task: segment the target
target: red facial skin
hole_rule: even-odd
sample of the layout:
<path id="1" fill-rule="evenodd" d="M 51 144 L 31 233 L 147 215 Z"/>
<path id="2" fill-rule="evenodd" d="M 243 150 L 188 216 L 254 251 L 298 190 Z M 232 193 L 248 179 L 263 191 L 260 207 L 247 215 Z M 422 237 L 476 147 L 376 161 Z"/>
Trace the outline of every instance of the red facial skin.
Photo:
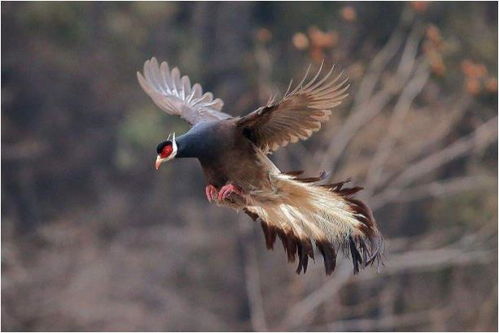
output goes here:
<path id="1" fill-rule="evenodd" d="M 162 150 L 160 156 L 162 158 L 166 158 L 172 153 L 173 149 L 172 145 L 166 145 Z"/>

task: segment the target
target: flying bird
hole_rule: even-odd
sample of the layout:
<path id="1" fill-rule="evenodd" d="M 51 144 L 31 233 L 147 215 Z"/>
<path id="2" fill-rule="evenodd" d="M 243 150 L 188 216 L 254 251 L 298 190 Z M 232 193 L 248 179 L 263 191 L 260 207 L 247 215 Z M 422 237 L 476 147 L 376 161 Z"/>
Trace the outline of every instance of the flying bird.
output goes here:
<path id="1" fill-rule="evenodd" d="M 208 201 L 244 212 L 261 225 L 267 248 L 272 250 L 277 237 L 281 239 L 289 261 L 294 262 L 298 258 L 297 273 L 306 272 L 309 258 L 314 259 L 314 252 L 319 252 L 323 256 L 326 275 L 330 275 L 335 270 L 337 254 L 339 250 L 352 259 L 354 274 L 361 268 L 380 262 L 383 250 L 383 239 L 369 206 L 352 196 L 362 187 L 345 187 L 346 181 L 329 184 L 324 184 L 328 177 L 324 172 L 317 177 L 303 177 L 303 171 L 281 172 L 269 158 L 269 154 L 291 143 L 307 139 L 329 119 L 333 109 L 345 99 L 349 85 L 343 75 L 333 75 L 334 67 L 321 78 L 320 71 L 309 78 L 309 68 L 302 81 L 293 88 L 291 82 L 287 91 L 280 100 L 273 100 L 245 116 L 235 117 L 221 111 L 224 103 L 209 92 L 204 93 L 199 83 L 192 85 L 188 76 L 182 76 L 176 67 L 171 69 L 165 61 L 160 64 L 154 57 L 144 63 L 143 73 L 137 72 L 138 81 L 143 89 L 160 109 L 171 115 L 180 116 L 192 126 L 186 133 L 177 137 L 173 134 L 157 146 L 156 170 L 162 163 L 178 158 L 198 158 L 207 180 L 205 191 Z"/>

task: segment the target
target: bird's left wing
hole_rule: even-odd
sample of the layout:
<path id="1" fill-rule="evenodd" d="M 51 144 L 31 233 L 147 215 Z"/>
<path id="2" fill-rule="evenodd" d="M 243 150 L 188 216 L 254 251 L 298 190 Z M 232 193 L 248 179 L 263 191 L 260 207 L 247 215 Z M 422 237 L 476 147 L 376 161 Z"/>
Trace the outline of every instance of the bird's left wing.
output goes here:
<path id="1" fill-rule="evenodd" d="M 291 84 L 283 98 L 277 102 L 272 102 L 238 119 L 237 124 L 251 141 L 266 153 L 273 151 L 290 143 L 295 143 L 300 139 L 305 140 L 321 128 L 321 124 L 329 119 L 332 109 L 341 103 L 347 95 L 346 91 L 349 86 L 346 79 L 342 74 L 333 76 L 334 66 L 323 78 L 319 79 L 320 71 L 306 83 L 309 69 L 303 79 L 294 90 L 290 92 Z"/>
<path id="2" fill-rule="evenodd" d="M 168 64 L 163 61 L 160 66 L 154 57 L 144 63 L 144 74 L 137 72 L 138 81 L 143 89 L 152 99 L 156 105 L 169 114 L 179 116 L 184 119 L 192 125 L 201 121 L 220 120 L 232 118 L 231 116 L 221 111 L 224 102 L 218 98 L 214 99 L 212 92 L 207 92 L 203 94 L 202 87 L 197 83 L 191 86 L 190 80 L 188 76 L 181 77 L 180 73 L 177 67 L 170 70 Z"/>

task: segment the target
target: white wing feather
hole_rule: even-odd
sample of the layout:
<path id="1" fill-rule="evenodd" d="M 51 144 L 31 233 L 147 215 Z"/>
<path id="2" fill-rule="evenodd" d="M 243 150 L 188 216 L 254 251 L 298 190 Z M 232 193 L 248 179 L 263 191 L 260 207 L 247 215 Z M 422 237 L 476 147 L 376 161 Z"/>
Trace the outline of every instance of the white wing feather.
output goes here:
<path id="1" fill-rule="evenodd" d="M 181 117 L 193 125 L 201 121 L 220 120 L 231 118 L 231 116 L 221 111 L 224 102 L 218 98 L 214 99 L 212 93 L 208 92 L 203 94 L 202 87 L 197 83 L 192 86 L 188 76 L 181 77 L 180 72 L 176 67 L 170 71 L 168 64 L 163 61 L 160 66 L 154 56 L 151 60 L 147 60 L 144 65 L 144 74 L 137 72 L 138 81 L 143 89 L 152 99 L 156 105 L 169 114 L 176 115 Z"/>

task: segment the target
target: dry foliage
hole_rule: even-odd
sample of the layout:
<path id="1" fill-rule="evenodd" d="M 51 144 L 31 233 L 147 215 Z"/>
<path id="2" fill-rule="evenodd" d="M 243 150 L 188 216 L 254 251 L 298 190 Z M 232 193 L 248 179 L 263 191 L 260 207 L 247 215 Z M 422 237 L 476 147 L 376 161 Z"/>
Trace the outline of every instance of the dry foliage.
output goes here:
<path id="1" fill-rule="evenodd" d="M 381 330 L 497 330 L 497 64 L 487 58 L 497 47 L 497 30 L 484 25 L 488 22 L 497 28 L 497 16 L 490 17 L 494 3 L 453 5 L 415 1 L 391 6 L 326 4 L 196 3 L 59 4 L 9 3 L 2 7 L 4 47 L 2 71 L 2 329 L 7 330 L 312 330 L 338 331 Z M 287 265 L 282 248 L 267 252 L 258 226 L 243 215 L 205 203 L 201 170 L 192 160 L 176 161 L 157 173 L 153 170 L 155 145 L 172 130 L 181 133 L 187 126 L 158 112 L 133 79 L 143 60 L 153 55 L 170 60 L 225 101 L 225 111 L 237 115 L 265 102 L 276 89 L 271 82 L 280 82 L 284 92 L 289 76 L 298 76 L 307 63 L 338 63 L 351 78 L 350 102 L 333 116 L 327 126 L 309 140 L 279 151 L 272 157 L 283 171 L 303 169 L 312 174 L 327 169 L 335 182 L 351 177 L 354 184 L 366 187 L 361 196 L 372 208 L 386 239 L 386 264 L 379 272 L 367 269 L 354 277 L 350 261 L 340 261 L 333 276 L 326 279 L 320 259 L 310 263 L 307 275 L 295 275 L 295 265 Z M 470 39 L 449 21 L 433 22 L 432 17 L 466 18 L 471 10 L 475 16 L 474 24 L 467 26 Z M 307 27 L 295 25 L 298 17 L 315 13 Z M 389 33 L 373 18 L 382 13 L 390 24 Z M 273 12 L 265 27 L 255 18 Z M 470 47 L 464 40 L 477 41 L 479 34 L 484 42 Z"/>

